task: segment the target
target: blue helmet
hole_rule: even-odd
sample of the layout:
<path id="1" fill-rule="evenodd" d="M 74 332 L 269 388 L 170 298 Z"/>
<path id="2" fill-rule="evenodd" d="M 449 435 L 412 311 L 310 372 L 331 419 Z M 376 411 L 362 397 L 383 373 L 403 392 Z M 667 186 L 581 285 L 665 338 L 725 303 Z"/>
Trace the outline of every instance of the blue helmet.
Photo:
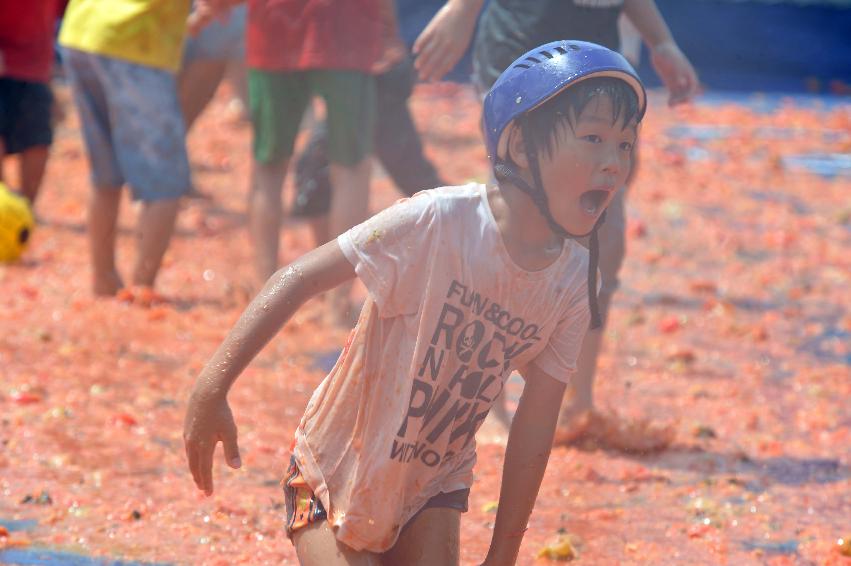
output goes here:
<path id="1" fill-rule="evenodd" d="M 553 232 L 565 238 L 575 238 L 590 235 L 588 281 L 588 290 L 592 329 L 601 327 L 602 319 L 597 299 L 597 271 L 599 248 L 597 231 L 605 218 L 605 211 L 589 234 L 571 234 L 552 217 L 542 183 L 538 161 L 525 130 L 524 136 L 534 182 L 531 186 L 514 169 L 513 164 L 499 157 L 499 141 L 506 128 L 511 122 L 536 108 L 578 82 L 594 77 L 610 77 L 623 80 L 635 91 L 638 101 L 637 119 L 641 121 L 646 109 L 646 92 L 637 74 L 623 56 L 602 46 L 588 42 L 563 40 L 549 43 L 531 50 L 512 63 L 500 76 L 485 97 L 483 113 L 483 127 L 487 151 L 497 178 L 509 181 L 529 196 L 538 208 Z"/>
<path id="2" fill-rule="evenodd" d="M 635 90 L 638 100 L 638 121 L 642 118 L 646 108 L 646 93 L 638 76 L 632 67 L 622 55 L 602 46 L 590 42 L 561 40 L 542 45 L 528 52 L 513 62 L 500 76 L 485 97 L 483 113 L 483 126 L 488 156 L 494 164 L 498 159 L 498 144 L 504 130 L 515 118 L 532 110 L 578 82 L 593 77 L 612 77 L 622 79 Z"/>

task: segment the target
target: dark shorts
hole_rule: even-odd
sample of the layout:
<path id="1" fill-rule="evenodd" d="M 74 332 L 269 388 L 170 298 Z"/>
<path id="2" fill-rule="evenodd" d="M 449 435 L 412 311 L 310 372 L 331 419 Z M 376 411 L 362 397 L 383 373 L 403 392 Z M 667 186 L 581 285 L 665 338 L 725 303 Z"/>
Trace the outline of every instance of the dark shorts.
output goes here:
<path id="1" fill-rule="evenodd" d="M 6 154 L 14 154 L 38 146 L 49 146 L 52 142 L 51 110 L 53 97 L 49 86 L 43 83 L 26 81 L 9 78 L 0 78 L 0 137 L 4 143 Z"/>
<path id="2" fill-rule="evenodd" d="M 293 457 L 291 461 L 285 478 L 282 483 L 285 496 L 286 511 L 287 515 L 286 528 L 287 536 L 291 538 L 294 532 L 311 524 L 327 519 L 327 514 L 321 502 L 304 480 L 297 466 Z M 431 508 L 446 508 L 458 510 L 463 513 L 468 511 L 470 489 L 462 489 L 447 493 L 440 493 L 428 500 L 411 518 L 402 529 L 407 528 L 422 511 Z"/>

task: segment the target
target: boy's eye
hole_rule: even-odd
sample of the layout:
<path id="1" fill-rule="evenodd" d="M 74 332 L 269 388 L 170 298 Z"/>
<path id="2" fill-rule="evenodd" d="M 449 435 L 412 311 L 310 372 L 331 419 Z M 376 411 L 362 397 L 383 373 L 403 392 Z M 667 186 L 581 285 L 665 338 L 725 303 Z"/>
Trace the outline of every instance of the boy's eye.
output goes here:
<path id="1" fill-rule="evenodd" d="M 583 135 L 583 139 L 592 143 L 600 143 L 602 140 L 600 136 L 592 134 L 584 136 Z"/>
<path id="2" fill-rule="evenodd" d="M 633 147 L 633 144 L 629 142 L 623 142 L 620 144 L 620 148 L 624 151 L 631 151 Z"/>

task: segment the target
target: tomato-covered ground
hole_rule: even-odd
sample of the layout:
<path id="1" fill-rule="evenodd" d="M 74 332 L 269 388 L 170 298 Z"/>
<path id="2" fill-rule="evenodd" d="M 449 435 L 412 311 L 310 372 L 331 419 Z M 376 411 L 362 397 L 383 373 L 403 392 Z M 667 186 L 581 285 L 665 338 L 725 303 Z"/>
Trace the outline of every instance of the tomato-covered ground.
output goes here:
<path id="1" fill-rule="evenodd" d="M 522 549 L 520 564 L 531 564 L 546 545 L 569 540 L 580 564 L 851 564 L 851 515 L 851 132 L 851 106 L 750 99 L 747 104 L 715 99 L 673 111 L 656 95 L 642 132 L 640 173 L 629 197 L 629 249 L 601 363 L 596 398 L 601 407 L 675 423 L 678 438 L 671 449 L 659 455 L 638 457 L 587 449 L 555 448 Z M 226 117 L 226 97 L 221 92 L 189 138 L 196 181 L 214 200 L 187 202 L 158 283 L 168 302 L 151 308 L 90 296 L 85 224 L 88 173 L 77 120 L 72 112 L 58 130 L 38 212 L 40 224 L 23 263 L 0 267 L 0 547 L 0 561 L 25 563 L 40 550 L 131 561 L 182 564 L 295 564 L 294 550 L 281 530 L 283 507 L 278 483 L 287 462 L 291 436 L 311 391 L 344 335 L 321 325 L 323 303 L 309 303 L 244 374 L 230 396 L 240 429 L 243 469 L 233 472 L 217 456 L 214 497 L 199 497 L 186 467 L 181 437 L 183 410 L 193 379 L 241 311 L 251 252 L 245 229 L 244 201 L 248 180 L 249 128 Z M 419 86 L 412 103 L 429 152 L 444 177 L 458 183 L 487 178 L 487 165 L 478 134 L 479 102 L 464 86 Z M 475 565 L 485 554 L 494 518 L 503 448 L 480 446 L 477 481 L 462 529 L 462 562 Z M 289 221 L 282 230 L 282 260 L 292 260 L 313 245 L 304 224 Z M 133 206 L 127 205 L 121 218 L 120 266 L 127 275 L 133 256 Z M 397 198 L 386 177 L 376 171 L 372 207 L 375 211 Z M 46 563 L 70 563 L 72 554 L 52 554 Z"/>

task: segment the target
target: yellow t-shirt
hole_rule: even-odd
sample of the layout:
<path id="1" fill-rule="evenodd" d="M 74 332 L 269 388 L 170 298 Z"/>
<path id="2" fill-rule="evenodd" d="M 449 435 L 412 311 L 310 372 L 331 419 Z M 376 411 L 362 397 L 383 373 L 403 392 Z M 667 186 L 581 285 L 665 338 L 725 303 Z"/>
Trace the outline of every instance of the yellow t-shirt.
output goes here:
<path id="1" fill-rule="evenodd" d="M 59 39 L 60 44 L 67 47 L 175 72 L 180 64 L 188 14 L 191 0 L 71 0 L 66 11 Z"/>

